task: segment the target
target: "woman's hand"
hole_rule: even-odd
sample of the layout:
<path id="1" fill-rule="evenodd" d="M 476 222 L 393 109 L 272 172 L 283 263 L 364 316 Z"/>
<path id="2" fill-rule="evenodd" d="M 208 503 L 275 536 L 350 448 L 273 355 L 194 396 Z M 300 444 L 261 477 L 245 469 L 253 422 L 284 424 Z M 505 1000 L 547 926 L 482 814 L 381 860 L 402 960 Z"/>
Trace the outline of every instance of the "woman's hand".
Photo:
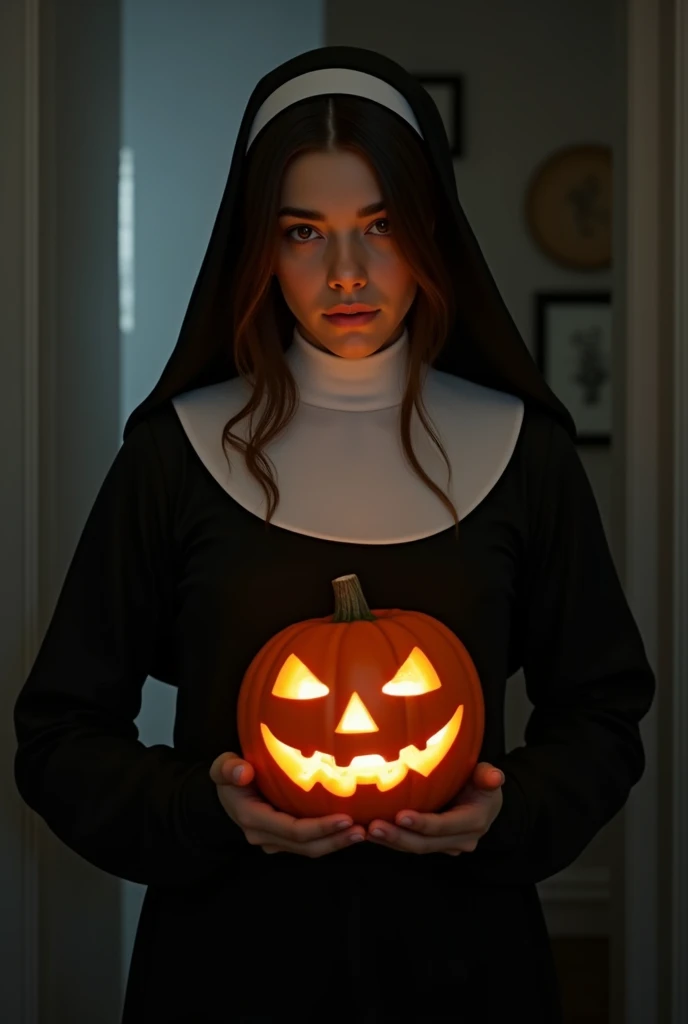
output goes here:
<path id="1" fill-rule="evenodd" d="M 235 753 L 227 752 L 217 757 L 211 766 L 210 777 L 217 787 L 218 798 L 228 815 L 242 829 L 250 845 L 259 845 L 267 853 L 287 852 L 315 858 L 334 852 L 365 838 L 365 829 L 359 825 L 352 826 L 351 816 L 335 814 L 319 818 L 297 818 L 276 810 L 264 800 L 257 790 L 250 784 L 255 775 L 253 767 Z"/>
<path id="2" fill-rule="evenodd" d="M 501 810 L 503 798 L 501 789 L 504 779 L 502 772 L 486 762 L 480 762 L 476 767 L 470 780 L 457 796 L 453 806 L 447 811 L 440 813 L 421 813 L 413 811 L 401 811 L 396 816 L 396 825 L 377 818 L 369 824 L 367 837 L 370 841 L 402 851 L 421 854 L 440 852 L 455 856 L 461 853 L 474 851 L 481 837 L 486 833 Z M 376 835 L 376 831 L 381 831 L 383 835 Z"/>

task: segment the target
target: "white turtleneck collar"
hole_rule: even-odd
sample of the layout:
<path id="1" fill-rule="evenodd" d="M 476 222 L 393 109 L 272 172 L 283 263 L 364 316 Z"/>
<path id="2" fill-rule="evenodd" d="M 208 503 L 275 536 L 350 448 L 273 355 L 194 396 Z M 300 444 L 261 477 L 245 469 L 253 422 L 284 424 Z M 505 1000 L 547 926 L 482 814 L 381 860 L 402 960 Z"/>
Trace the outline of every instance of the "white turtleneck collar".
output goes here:
<path id="1" fill-rule="evenodd" d="M 298 385 L 300 402 L 316 407 L 351 412 L 373 411 L 400 405 L 404 394 L 409 346 L 408 332 L 406 326 L 399 338 L 389 347 L 364 358 L 344 358 L 321 349 L 307 341 L 295 326 L 293 333 L 293 342 L 285 355 L 286 361 Z"/>
<path id="2" fill-rule="evenodd" d="M 410 467 L 400 440 L 400 406 L 404 390 L 409 341 L 406 330 L 393 345 L 366 358 L 342 358 L 315 347 L 294 330 L 292 344 L 284 355 L 298 387 L 298 404 L 288 426 L 263 449 L 275 468 L 280 500 L 271 522 L 277 527 L 309 536 L 346 543 L 389 544 L 417 540 L 451 528 L 454 521 L 444 505 Z M 517 441 L 523 416 L 523 402 L 518 398 L 427 367 L 423 380 L 423 402 L 453 467 L 450 486 L 446 466 L 413 410 L 410 430 L 414 451 L 426 473 L 449 495 L 462 519 L 487 496 L 508 464 Z M 230 449 L 231 473 L 222 444 L 223 428 L 246 404 L 251 384 L 238 377 L 180 395 L 172 400 L 182 425 L 202 464 L 234 501 L 259 518 L 265 519 L 266 499 L 261 487 L 247 469 L 241 453 Z M 245 440 L 248 435 L 248 417 L 232 428 Z"/>

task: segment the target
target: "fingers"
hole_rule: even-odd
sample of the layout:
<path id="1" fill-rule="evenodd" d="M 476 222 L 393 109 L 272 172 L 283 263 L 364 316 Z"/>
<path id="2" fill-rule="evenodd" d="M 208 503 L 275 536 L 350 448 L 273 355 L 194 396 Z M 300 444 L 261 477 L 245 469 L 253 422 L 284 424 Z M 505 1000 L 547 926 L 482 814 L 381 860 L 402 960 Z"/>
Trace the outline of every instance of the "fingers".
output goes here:
<path id="1" fill-rule="evenodd" d="M 365 840 L 365 832 L 362 826 L 354 826 L 349 829 L 335 829 L 327 835 L 321 838 L 304 842 L 291 842 L 287 840 L 276 840 L 274 835 L 250 830 L 246 832 L 248 841 L 253 845 L 259 845 L 268 854 L 283 852 L 291 853 L 312 858 L 318 858 L 345 848 Z"/>
<path id="2" fill-rule="evenodd" d="M 416 834 L 403 828 L 398 828 L 387 822 L 371 822 L 369 836 L 370 841 L 402 851 L 416 854 L 437 853 L 447 853 L 454 855 L 473 852 L 477 847 L 482 834 L 474 833 L 467 833 L 462 835 L 452 834 L 450 839 L 443 836 L 431 838 L 423 834 Z M 372 830 L 378 830 L 383 832 L 384 836 L 376 836 Z"/>
<path id="3" fill-rule="evenodd" d="M 487 831 L 489 818 L 484 808 L 464 805 L 444 812 L 436 813 L 401 812 L 396 819 L 396 825 L 401 827 L 401 831 L 409 831 L 428 837 L 453 837 L 472 834 L 481 835 Z M 390 823 L 376 822 L 379 828 L 390 828 Z M 372 822 L 370 828 L 375 827 Z"/>
<path id="4" fill-rule="evenodd" d="M 233 752 L 226 752 L 216 758 L 210 768 L 210 776 L 215 785 L 246 785 L 253 780 L 255 773 L 252 765 Z"/>
<path id="5" fill-rule="evenodd" d="M 350 828 L 353 823 L 349 815 L 336 814 L 318 818 L 291 818 L 289 827 L 285 830 L 285 837 L 296 843 L 307 843 Z"/>
<path id="6" fill-rule="evenodd" d="M 336 814 L 318 818 L 298 818 L 277 810 L 268 803 L 255 802 L 245 808 L 244 825 L 257 831 L 270 834 L 273 840 L 277 838 L 295 845 L 299 845 L 319 840 L 341 832 L 352 826 L 351 816 Z"/>
<path id="7" fill-rule="evenodd" d="M 472 781 L 475 786 L 491 790 L 504 784 L 504 775 L 502 771 L 488 762 L 479 762 L 476 766 L 473 773 Z"/>

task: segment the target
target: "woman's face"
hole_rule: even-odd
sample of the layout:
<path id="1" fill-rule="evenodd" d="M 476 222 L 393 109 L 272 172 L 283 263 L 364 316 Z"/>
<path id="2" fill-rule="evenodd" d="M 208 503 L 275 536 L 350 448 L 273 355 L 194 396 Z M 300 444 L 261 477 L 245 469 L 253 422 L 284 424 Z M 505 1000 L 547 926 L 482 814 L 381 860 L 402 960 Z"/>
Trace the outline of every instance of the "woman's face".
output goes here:
<path id="1" fill-rule="evenodd" d="M 393 242 L 394 226 L 387 219 L 381 191 L 370 165 L 355 152 L 309 152 L 294 159 L 285 172 L 281 191 L 278 227 L 280 235 L 274 269 L 286 302 L 295 317 L 302 335 L 312 344 L 344 358 L 363 358 L 393 343 L 403 333 L 405 317 L 416 295 L 417 283 Z M 327 317 L 334 306 L 361 303 L 378 312 L 366 322 L 338 322 Z"/>

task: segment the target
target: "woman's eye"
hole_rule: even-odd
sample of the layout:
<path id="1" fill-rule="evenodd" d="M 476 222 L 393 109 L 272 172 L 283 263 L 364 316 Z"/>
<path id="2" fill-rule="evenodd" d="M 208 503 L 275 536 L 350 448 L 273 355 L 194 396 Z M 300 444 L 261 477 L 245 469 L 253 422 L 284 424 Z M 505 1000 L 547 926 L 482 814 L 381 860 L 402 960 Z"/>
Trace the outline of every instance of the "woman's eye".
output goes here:
<path id="1" fill-rule="evenodd" d="M 292 238 L 296 241 L 309 241 L 311 238 L 295 238 L 292 233 L 298 231 L 302 232 L 303 231 L 312 232 L 314 229 L 307 225 L 296 225 L 290 229 L 286 232 L 288 237 Z"/>
<path id="2" fill-rule="evenodd" d="M 313 236 L 304 237 L 303 232 L 312 232 L 315 230 L 309 225 L 302 224 L 293 226 L 285 232 L 287 237 L 298 243 L 302 243 L 310 241 Z M 386 229 L 379 233 L 378 236 L 382 237 L 389 234 L 389 218 L 383 218 L 378 220 L 371 226 L 374 227 L 381 225 L 386 225 Z M 294 235 L 295 231 L 302 234 Z"/>

